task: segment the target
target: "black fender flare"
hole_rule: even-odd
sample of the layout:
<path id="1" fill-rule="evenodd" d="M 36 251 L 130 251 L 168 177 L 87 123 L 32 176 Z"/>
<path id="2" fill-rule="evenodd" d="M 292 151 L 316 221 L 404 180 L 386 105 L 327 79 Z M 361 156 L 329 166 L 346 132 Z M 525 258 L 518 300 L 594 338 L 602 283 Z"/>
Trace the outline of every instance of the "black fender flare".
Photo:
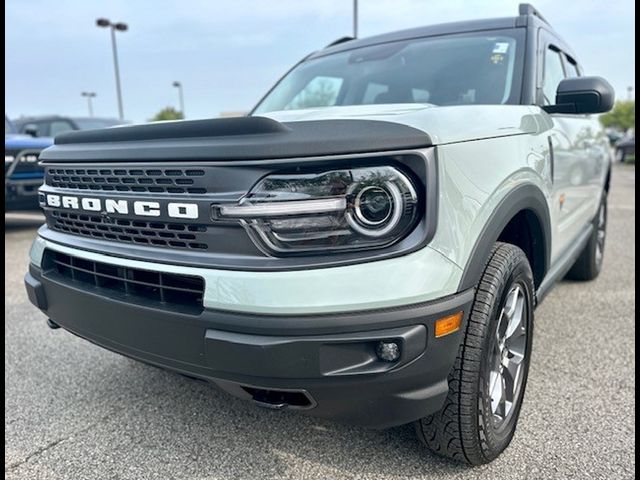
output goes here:
<path id="1" fill-rule="evenodd" d="M 542 240 L 544 252 L 542 256 L 542 277 L 548 271 L 550 263 L 551 243 L 551 224 L 548 203 L 540 188 L 532 184 L 524 184 L 517 187 L 506 195 L 500 202 L 487 221 L 473 247 L 465 268 L 457 291 L 461 291 L 474 287 L 478 282 L 484 270 L 493 246 L 508 223 L 521 211 L 529 211 L 536 216 L 542 231 Z"/>

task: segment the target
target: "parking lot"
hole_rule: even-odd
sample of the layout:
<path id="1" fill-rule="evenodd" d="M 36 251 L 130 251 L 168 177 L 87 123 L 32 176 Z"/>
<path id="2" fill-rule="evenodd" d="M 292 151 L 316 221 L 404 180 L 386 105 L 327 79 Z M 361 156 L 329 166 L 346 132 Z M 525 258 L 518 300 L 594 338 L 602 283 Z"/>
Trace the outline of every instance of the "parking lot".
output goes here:
<path id="1" fill-rule="evenodd" d="M 635 478 L 635 166 L 624 165 L 614 168 L 604 269 L 599 279 L 590 283 L 560 282 L 536 312 L 534 351 L 526 398 L 516 436 L 507 451 L 491 465 L 470 469 L 436 457 L 419 444 L 410 425 L 381 432 L 330 423 L 291 413 L 264 410 L 231 397 L 212 386 L 147 366 L 101 349 L 62 330 L 50 330 L 45 323 L 45 316 L 28 303 L 21 280 L 28 264 L 28 251 L 40 218 L 7 216 L 5 234 L 5 477 L 10 479 L 177 478 L 202 479 L 308 478 L 329 479 L 354 478 L 384 479 L 433 478 Z"/>

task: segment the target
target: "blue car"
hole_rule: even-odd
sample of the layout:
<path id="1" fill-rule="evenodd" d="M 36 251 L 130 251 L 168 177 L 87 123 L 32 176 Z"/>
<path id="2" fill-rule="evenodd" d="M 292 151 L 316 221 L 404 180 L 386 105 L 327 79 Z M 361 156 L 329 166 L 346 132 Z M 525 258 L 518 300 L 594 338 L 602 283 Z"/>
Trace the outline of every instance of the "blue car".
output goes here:
<path id="1" fill-rule="evenodd" d="M 35 138 L 30 136 L 16 133 L 15 127 L 5 114 L 5 211 L 26 210 L 39 210 L 37 191 L 44 181 L 44 170 L 39 164 L 38 160 L 40 152 L 45 148 L 53 144 L 53 139 L 46 137 Z"/>

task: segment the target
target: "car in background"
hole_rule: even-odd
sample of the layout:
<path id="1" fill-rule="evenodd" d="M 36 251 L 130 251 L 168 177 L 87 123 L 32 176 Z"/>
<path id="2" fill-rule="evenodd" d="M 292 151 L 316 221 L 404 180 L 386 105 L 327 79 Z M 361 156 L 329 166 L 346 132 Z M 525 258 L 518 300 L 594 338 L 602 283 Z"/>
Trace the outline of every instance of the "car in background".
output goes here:
<path id="1" fill-rule="evenodd" d="M 615 159 L 620 162 L 624 162 L 627 156 L 635 155 L 635 132 L 633 134 L 626 136 L 620 140 L 615 143 Z"/>
<path id="2" fill-rule="evenodd" d="M 54 137 L 59 134 L 67 131 L 97 129 L 109 127 L 129 123 L 118 119 L 93 117 L 73 117 L 54 115 L 48 115 L 46 116 L 40 116 L 22 117 L 13 121 L 18 132 L 29 135 L 33 137 Z"/>
<path id="3" fill-rule="evenodd" d="M 53 144 L 53 139 L 49 137 L 34 138 L 28 135 L 20 134 L 10 120 L 5 116 L 5 211 L 24 210 L 39 210 L 37 189 L 44 183 L 44 170 L 38 163 L 40 151 Z"/>
<path id="4" fill-rule="evenodd" d="M 606 128 L 605 132 L 609 140 L 611 146 L 614 147 L 616 143 L 625 137 L 624 133 L 616 129 L 612 128 Z"/>

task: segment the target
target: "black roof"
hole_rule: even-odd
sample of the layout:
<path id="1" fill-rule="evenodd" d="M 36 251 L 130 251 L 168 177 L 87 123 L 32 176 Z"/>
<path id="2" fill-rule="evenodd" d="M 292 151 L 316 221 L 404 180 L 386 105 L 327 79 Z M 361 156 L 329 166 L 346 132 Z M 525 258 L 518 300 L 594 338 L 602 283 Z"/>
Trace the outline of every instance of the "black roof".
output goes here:
<path id="1" fill-rule="evenodd" d="M 307 59 L 315 58 L 339 52 L 367 46 L 422 37 L 490 30 L 495 30 L 538 25 L 543 25 L 551 29 L 549 24 L 540 13 L 531 4 L 519 4 L 519 16 L 499 18 L 463 21 L 438 24 L 397 31 L 373 36 L 365 38 L 349 40 L 344 37 L 330 44 L 325 48 L 309 55 Z"/>

